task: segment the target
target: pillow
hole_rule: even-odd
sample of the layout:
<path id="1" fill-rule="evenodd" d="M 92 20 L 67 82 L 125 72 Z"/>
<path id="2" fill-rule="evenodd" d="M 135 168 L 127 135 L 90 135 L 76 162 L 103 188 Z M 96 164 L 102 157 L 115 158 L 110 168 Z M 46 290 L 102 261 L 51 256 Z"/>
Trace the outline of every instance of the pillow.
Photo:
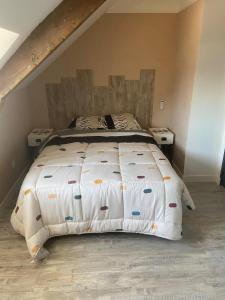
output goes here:
<path id="1" fill-rule="evenodd" d="M 100 116 L 81 116 L 76 119 L 76 123 L 75 125 L 77 129 L 107 129 L 107 126 L 104 117 Z"/>
<path id="2" fill-rule="evenodd" d="M 111 116 L 113 123 L 115 129 L 119 129 L 132 130 L 141 129 L 141 127 L 137 121 L 132 114 L 128 113 L 124 113 L 120 114 L 112 114 Z"/>

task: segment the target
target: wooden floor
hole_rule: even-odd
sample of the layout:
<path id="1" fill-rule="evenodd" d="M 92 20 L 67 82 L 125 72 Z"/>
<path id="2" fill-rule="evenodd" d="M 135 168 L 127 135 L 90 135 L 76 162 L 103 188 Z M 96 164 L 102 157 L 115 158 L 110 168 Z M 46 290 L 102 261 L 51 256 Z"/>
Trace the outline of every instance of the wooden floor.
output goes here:
<path id="1" fill-rule="evenodd" d="M 49 258 L 42 263 L 37 265 L 31 263 L 24 239 L 16 234 L 12 229 L 9 223 L 9 217 L 11 210 L 11 204 L 0 212 L 0 300 L 17 299 L 21 300 L 32 299 L 83 299 L 142 299 L 165 300 L 203 300 L 207 299 L 224 300 L 225 296 L 225 190 L 213 184 L 205 183 L 188 185 L 197 207 L 196 212 L 184 211 L 183 240 L 174 242 L 158 238 L 141 235 L 117 233 L 113 234 L 101 234 L 77 236 L 69 236 L 52 239 L 45 244 L 50 253 Z"/>

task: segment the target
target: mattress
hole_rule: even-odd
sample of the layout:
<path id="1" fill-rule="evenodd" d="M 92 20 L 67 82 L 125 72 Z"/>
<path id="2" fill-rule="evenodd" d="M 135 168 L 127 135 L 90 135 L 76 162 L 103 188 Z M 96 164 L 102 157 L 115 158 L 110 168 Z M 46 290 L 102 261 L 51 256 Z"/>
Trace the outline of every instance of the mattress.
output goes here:
<path id="1" fill-rule="evenodd" d="M 45 257 L 47 253 L 43 247 L 45 242 L 52 237 L 61 235 L 108 232 L 120 231 L 153 235 L 172 240 L 178 240 L 182 238 L 182 206 L 184 205 L 191 209 L 195 208 L 190 195 L 183 182 L 178 176 L 167 159 L 160 150 L 149 133 L 143 130 L 133 131 L 90 131 L 62 130 L 51 136 L 43 146 L 38 157 L 34 162 L 23 182 L 15 208 L 11 216 L 11 224 L 16 231 L 25 237 L 28 249 L 32 257 L 38 259 Z"/>

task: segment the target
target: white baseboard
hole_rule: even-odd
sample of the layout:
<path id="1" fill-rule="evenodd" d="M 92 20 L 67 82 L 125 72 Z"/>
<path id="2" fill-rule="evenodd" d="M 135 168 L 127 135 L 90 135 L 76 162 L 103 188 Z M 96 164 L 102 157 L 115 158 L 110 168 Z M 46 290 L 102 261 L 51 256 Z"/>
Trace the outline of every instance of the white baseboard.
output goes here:
<path id="1" fill-rule="evenodd" d="M 17 179 L 13 184 L 7 194 L 4 198 L 3 201 L 0 202 L 0 208 L 4 207 L 6 204 L 13 200 L 17 198 L 21 184 L 22 184 L 23 180 L 27 173 L 30 167 L 30 163 L 28 163 Z"/>
<path id="2" fill-rule="evenodd" d="M 216 182 L 219 186 L 220 182 L 220 177 L 216 175 L 190 175 L 186 176 L 182 174 L 182 173 L 178 167 L 173 161 L 172 164 L 172 165 L 174 169 L 181 178 L 182 178 L 184 182 Z"/>
<path id="3" fill-rule="evenodd" d="M 190 175 L 188 176 L 183 176 L 184 183 L 185 182 L 216 182 L 218 185 L 220 182 L 220 178 L 219 180 L 218 176 L 214 175 Z"/>

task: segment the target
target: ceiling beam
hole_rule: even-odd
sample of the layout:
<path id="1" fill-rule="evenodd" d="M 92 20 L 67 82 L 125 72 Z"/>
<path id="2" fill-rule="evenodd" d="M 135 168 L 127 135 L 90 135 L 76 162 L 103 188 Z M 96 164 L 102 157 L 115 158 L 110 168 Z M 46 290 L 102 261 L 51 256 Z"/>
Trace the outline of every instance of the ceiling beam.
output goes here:
<path id="1" fill-rule="evenodd" d="M 106 1 L 104 0 L 64 0 L 52 13 L 48 15 L 46 19 L 39 24 L 0 71 L 0 100 L 4 97 L 16 87 L 31 73 L 78 28 Z"/>

